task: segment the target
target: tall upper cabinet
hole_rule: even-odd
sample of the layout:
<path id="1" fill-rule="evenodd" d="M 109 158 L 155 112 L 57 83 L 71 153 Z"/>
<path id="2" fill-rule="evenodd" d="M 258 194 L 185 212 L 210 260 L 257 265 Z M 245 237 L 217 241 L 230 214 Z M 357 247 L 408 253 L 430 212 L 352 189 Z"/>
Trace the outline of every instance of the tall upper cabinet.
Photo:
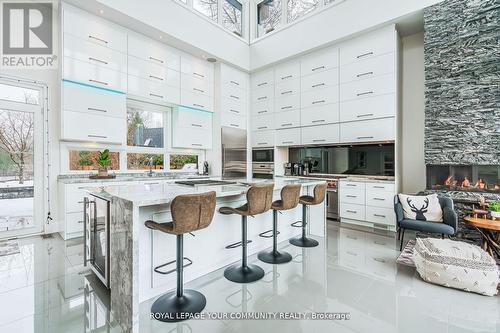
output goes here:
<path id="1" fill-rule="evenodd" d="M 225 64 L 220 64 L 220 78 L 217 84 L 220 90 L 220 97 L 219 95 L 220 107 L 221 125 L 234 128 L 247 129 L 248 90 L 248 85 L 249 75 L 244 72 Z"/>

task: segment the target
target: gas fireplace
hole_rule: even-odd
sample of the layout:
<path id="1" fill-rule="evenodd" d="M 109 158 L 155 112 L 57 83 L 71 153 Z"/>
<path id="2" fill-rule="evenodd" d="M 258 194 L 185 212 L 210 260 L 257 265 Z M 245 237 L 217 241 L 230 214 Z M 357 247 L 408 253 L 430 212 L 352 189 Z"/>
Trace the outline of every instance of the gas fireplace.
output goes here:
<path id="1" fill-rule="evenodd" d="M 430 189 L 440 190 L 463 191 L 500 193 L 500 165 L 427 165 L 427 188 Z"/>

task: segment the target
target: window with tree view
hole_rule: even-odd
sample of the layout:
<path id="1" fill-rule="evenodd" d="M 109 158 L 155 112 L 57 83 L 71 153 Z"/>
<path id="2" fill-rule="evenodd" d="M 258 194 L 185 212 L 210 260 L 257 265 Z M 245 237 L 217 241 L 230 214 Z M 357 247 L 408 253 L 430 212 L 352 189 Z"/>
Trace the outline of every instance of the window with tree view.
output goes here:
<path id="1" fill-rule="evenodd" d="M 292 22 L 301 17 L 312 11 L 320 5 L 320 0 L 287 0 L 287 22 Z"/>
<path id="2" fill-rule="evenodd" d="M 131 153 L 127 153 L 127 170 L 147 170 L 151 169 L 162 170 L 164 169 L 164 158 L 163 154 L 153 154 Z"/>
<path id="3" fill-rule="evenodd" d="M 214 21 L 217 21 L 218 9 L 218 5 L 217 0 L 193 0 L 193 7 L 194 9 L 210 19 Z"/>
<path id="4" fill-rule="evenodd" d="M 100 151 L 94 150 L 69 150 L 69 170 L 73 171 L 84 170 L 84 171 L 97 170 L 99 169 L 99 164 L 96 162 Z M 107 169 L 114 170 L 119 170 L 119 156 L 120 156 L 119 152 L 110 152 L 109 155 L 111 162 Z"/>
<path id="5" fill-rule="evenodd" d="M 239 1 L 233 0 L 223 0 L 222 11 L 222 25 L 227 29 L 239 36 L 242 36 L 242 5 Z"/>
<path id="6" fill-rule="evenodd" d="M 174 154 L 170 154 L 170 169 L 172 170 L 195 171 L 198 169 L 198 156 L 196 155 Z"/>
<path id="7" fill-rule="evenodd" d="M 281 0 L 264 0 L 257 5 L 257 14 L 258 28 L 257 35 L 262 36 L 272 31 L 279 26 L 281 19 L 282 10 L 281 9 Z"/>
<path id="8" fill-rule="evenodd" d="M 138 108 L 128 107 L 127 118 L 127 145 L 130 146 L 143 147 L 160 148 L 164 148 L 164 114 L 161 112 L 154 112 L 143 110 Z"/>

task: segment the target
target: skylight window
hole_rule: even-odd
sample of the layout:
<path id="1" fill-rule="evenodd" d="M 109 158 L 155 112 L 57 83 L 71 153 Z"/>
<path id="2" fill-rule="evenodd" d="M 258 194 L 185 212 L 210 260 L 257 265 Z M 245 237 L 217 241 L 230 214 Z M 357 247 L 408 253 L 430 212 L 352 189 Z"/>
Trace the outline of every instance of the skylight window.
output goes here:
<path id="1" fill-rule="evenodd" d="M 301 17 L 307 14 L 317 8 L 320 4 L 320 0 L 288 0 L 287 5 L 287 22 L 292 22 Z"/>
<path id="2" fill-rule="evenodd" d="M 239 36 L 242 36 L 242 4 L 236 0 L 223 0 L 222 11 L 222 25 L 227 29 Z"/>
<path id="3" fill-rule="evenodd" d="M 194 9 L 210 19 L 214 21 L 217 21 L 218 11 L 218 5 L 217 0 L 193 0 L 193 7 Z"/>
<path id="4" fill-rule="evenodd" d="M 281 21 L 281 16 L 282 12 L 281 7 L 281 0 L 265 0 L 257 5 L 257 22 L 258 20 L 257 36 L 262 36 L 272 31 L 280 25 Z"/>

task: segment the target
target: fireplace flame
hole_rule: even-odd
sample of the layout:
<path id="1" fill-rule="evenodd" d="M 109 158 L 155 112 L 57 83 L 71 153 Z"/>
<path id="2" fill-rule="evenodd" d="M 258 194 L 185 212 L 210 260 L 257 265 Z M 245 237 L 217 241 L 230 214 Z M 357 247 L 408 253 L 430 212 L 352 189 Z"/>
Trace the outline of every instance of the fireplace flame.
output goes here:
<path id="1" fill-rule="evenodd" d="M 471 185 L 471 184 L 468 178 L 466 177 L 464 177 L 464 179 L 461 183 L 461 187 L 470 187 Z"/>

